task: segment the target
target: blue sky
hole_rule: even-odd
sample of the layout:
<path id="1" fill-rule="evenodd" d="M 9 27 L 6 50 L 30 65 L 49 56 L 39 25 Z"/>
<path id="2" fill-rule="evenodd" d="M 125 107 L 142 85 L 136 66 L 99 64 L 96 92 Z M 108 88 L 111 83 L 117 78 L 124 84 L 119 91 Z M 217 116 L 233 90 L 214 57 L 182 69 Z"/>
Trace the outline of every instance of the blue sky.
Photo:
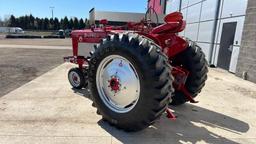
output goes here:
<path id="1" fill-rule="evenodd" d="M 90 9 L 94 7 L 98 10 L 110 11 L 133 12 L 145 12 L 146 10 L 147 0 L 0 0 L 0 18 L 3 18 L 2 19 L 7 15 L 14 14 L 12 15 L 19 16 L 32 13 L 34 16 L 41 17 L 51 17 L 51 13 L 50 6 L 54 6 L 55 7 L 54 12 L 54 17 L 62 18 L 62 17 L 66 16 L 71 17 L 75 16 L 79 18 L 88 18 L 88 14 Z"/>

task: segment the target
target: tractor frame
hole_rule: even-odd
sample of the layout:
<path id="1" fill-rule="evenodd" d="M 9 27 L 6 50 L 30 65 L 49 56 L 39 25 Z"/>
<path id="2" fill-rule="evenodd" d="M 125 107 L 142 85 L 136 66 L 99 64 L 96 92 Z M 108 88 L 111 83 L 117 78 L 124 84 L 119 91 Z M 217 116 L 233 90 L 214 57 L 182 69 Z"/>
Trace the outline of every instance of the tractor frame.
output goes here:
<path id="1" fill-rule="evenodd" d="M 96 44 L 101 42 L 105 38 L 109 35 L 119 33 L 123 33 L 130 32 L 137 33 L 149 39 L 161 47 L 161 49 L 166 56 L 167 56 L 170 61 L 177 55 L 182 52 L 187 48 L 189 44 L 187 40 L 177 35 L 177 33 L 182 31 L 185 29 L 186 23 L 183 19 L 183 15 L 179 12 L 175 12 L 167 15 L 164 19 L 165 23 L 155 27 L 151 25 L 156 25 L 149 21 L 145 20 L 145 19 L 137 23 L 127 23 L 127 25 L 118 27 L 110 26 L 107 25 L 107 20 L 101 20 L 100 23 L 103 26 L 99 28 L 92 26 L 91 29 L 80 30 L 76 30 L 72 31 L 71 35 L 72 39 L 73 55 L 72 56 L 64 57 L 65 62 L 70 62 L 78 65 L 79 69 L 84 69 L 89 66 L 90 57 L 83 56 L 78 54 L 79 48 L 79 43 L 94 43 Z M 177 66 L 170 69 L 170 73 L 174 76 L 174 80 L 173 85 L 176 91 L 181 91 L 186 96 L 187 100 L 193 103 L 198 103 L 193 98 L 185 86 L 186 80 L 190 72 L 182 67 Z M 167 108 L 167 117 L 171 119 L 175 119 L 175 117 L 171 111 Z"/>

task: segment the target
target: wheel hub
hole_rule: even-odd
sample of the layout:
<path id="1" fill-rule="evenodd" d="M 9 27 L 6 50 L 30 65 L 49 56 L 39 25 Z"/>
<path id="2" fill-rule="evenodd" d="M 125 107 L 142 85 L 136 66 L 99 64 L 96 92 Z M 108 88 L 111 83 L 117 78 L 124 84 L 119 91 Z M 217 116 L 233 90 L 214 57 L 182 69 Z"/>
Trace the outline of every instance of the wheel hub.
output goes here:
<path id="1" fill-rule="evenodd" d="M 111 89 L 112 92 L 113 90 L 116 94 L 119 90 L 120 91 L 121 84 L 119 83 L 119 79 L 115 76 L 114 76 L 107 82 L 109 82 L 109 86 Z"/>
<path id="2" fill-rule="evenodd" d="M 97 88 L 100 98 L 102 99 L 106 106 L 110 108 L 110 109 L 119 113 L 124 113 L 130 111 L 136 104 L 139 98 L 140 92 L 140 83 L 138 75 L 133 65 L 125 58 L 121 56 L 116 55 L 112 55 L 103 59 L 100 64 L 97 70 L 96 79 Z"/>
<path id="3" fill-rule="evenodd" d="M 78 80 L 78 77 L 74 75 L 72 77 L 75 82 L 79 81 Z"/>
<path id="4" fill-rule="evenodd" d="M 71 72 L 69 75 L 70 79 L 70 82 L 73 84 L 71 85 L 78 86 L 80 83 L 80 79 L 79 75 L 75 72 Z"/>

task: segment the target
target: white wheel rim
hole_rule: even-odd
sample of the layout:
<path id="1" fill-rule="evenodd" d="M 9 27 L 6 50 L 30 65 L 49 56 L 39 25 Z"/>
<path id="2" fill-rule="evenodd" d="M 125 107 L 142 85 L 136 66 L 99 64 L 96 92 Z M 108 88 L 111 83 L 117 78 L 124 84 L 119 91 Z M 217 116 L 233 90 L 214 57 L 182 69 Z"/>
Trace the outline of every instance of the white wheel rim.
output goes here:
<path id="1" fill-rule="evenodd" d="M 113 111 L 117 112 L 118 113 L 126 113 L 130 111 L 134 108 L 138 101 L 140 93 L 140 82 L 139 77 L 134 66 L 125 58 L 121 56 L 117 55 L 110 55 L 102 60 L 97 70 L 96 77 L 96 83 L 98 92 L 100 97 L 106 106 Z"/>
<path id="2" fill-rule="evenodd" d="M 69 74 L 69 78 L 70 82 L 74 87 L 78 87 L 80 84 L 81 80 L 79 76 L 75 71 L 71 71 Z"/>

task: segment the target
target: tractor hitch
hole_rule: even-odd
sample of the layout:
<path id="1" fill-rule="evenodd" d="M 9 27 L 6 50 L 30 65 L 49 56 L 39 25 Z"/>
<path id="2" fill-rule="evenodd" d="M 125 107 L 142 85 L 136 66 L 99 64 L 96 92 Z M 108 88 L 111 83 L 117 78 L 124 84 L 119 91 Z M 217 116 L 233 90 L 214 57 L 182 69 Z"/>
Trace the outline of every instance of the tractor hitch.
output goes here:
<path id="1" fill-rule="evenodd" d="M 197 103 L 200 101 L 195 101 L 194 99 L 185 86 L 186 85 L 182 85 L 181 88 L 182 93 L 183 92 L 187 99 L 190 103 Z"/>
<path id="2" fill-rule="evenodd" d="M 173 83 L 173 84 L 176 90 L 183 92 L 187 100 L 191 103 L 198 103 L 198 101 L 195 101 L 191 94 L 190 93 L 187 89 L 185 85 L 187 78 L 189 74 L 189 71 L 181 67 L 173 67 L 172 71 L 172 75 L 176 78 L 175 79 Z M 170 108 L 167 108 L 166 111 L 167 115 L 166 117 L 171 120 L 176 120 L 177 116 L 174 115 Z"/>
<path id="3" fill-rule="evenodd" d="M 172 75 L 176 78 L 175 79 L 173 83 L 174 86 L 176 90 L 183 92 L 183 93 L 188 101 L 191 103 L 198 103 L 198 101 L 195 101 L 193 97 L 187 89 L 185 84 L 188 76 L 189 76 L 189 71 L 179 66 L 177 67 L 173 67 L 172 71 Z"/>
<path id="4" fill-rule="evenodd" d="M 167 108 L 166 110 L 167 116 L 166 117 L 171 120 L 176 120 L 177 116 L 174 115 L 170 108 Z"/>
<path id="5" fill-rule="evenodd" d="M 88 59 L 83 56 L 66 56 L 68 57 L 64 57 L 64 62 L 68 62 L 76 64 L 78 64 L 79 68 L 81 69 L 85 66 L 83 65 L 88 65 L 88 61 L 89 63 Z"/>

